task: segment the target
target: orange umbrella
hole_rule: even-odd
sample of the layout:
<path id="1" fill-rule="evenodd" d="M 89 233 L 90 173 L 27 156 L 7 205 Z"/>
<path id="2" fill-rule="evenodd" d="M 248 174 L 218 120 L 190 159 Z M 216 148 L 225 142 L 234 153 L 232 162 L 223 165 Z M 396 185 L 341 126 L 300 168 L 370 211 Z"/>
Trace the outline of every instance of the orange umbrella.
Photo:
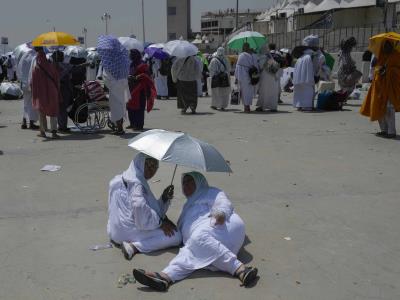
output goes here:
<path id="1" fill-rule="evenodd" d="M 391 41 L 393 45 L 395 50 L 400 52 L 400 34 L 394 32 L 390 32 L 388 33 L 384 33 L 371 37 L 369 43 L 369 49 L 375 56 L 379 57 L 382 49 L 382 47 L 385 41 Z"/>

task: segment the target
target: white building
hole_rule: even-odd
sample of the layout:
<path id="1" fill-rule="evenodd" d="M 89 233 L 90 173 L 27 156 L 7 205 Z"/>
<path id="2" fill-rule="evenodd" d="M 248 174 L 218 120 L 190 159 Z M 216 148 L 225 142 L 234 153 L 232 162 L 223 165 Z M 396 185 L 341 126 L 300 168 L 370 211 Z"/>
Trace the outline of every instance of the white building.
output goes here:
<path id="1" fill-rule="evenodd" d="M 236 11 L 233 9 L 226 9 L 213 12 L 206 12 L 202 14 L 201 19 L 201 32 L 199 33 L 202 42 L 200 44 L 198 38 L 195 40 L 198 45 L 197 46 L 203 51 L 210 51 L 214 50 L 225 41 L 228 36 L 235 30 L 236 26 Z M 241 28 L 247 25 L 251 28 L 251 27 L 256 18 L 260 13 L 259 11 L 253 11 L 249 9 L 247 10 L 243 10 L 238 13 L 238 28 Z"/>

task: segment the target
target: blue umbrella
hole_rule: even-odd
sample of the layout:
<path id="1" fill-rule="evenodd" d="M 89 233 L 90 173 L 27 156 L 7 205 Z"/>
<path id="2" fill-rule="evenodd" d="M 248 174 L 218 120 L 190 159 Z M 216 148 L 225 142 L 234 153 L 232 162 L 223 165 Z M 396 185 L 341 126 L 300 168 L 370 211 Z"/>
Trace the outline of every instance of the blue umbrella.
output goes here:
<path id="1" fill-rule="evenodd" d="M 97 50 L 100 56 L 102 63 L 103 68 L 113 76 L 116 80 L 127 78 L 129 73 L 130 62 L 128 52 L 115 37 L 108 35 L 100 35 L 98 39 Z"/>
<path id="2" fill-rule="evenodd" d="M 150 57 L 152 57 L 163 60 L 169 58 L 169 54 L 163 51 L 164 44 L 153 44 L 151 45 L 145 49 L 145 53 Z"/>

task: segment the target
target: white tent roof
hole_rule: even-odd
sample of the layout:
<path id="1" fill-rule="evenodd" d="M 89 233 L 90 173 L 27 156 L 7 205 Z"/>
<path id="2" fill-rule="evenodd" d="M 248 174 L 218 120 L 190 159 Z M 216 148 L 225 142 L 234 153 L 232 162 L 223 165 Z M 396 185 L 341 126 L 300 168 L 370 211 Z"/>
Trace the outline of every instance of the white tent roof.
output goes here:
<path id="1" fill-rule="evenodd" d="M 310 13 L 327 11 L 335 9 L 351 8 L 360 7 L 374 6 L 376 4 L 376 0 L 325 0 L 321 1 L 315 0 L 311 0 L 305 5 L 304 10 L 305 13 Z M 388 0 L 391 1 L 400 1 L 398 0 Z"/>
<path id="2" fill-rule="evenodd" d="M 287 17 L 292 15 L 299 10 L 299 9 L 304 7 L 304 1 L 300 0 L 283 0 L 276 5 L 270 8 L 263 13 L 261 15 L 257 16 L 257 20 L 262 21 L 268 21 L 272 18 L 270 17 L 280 13 L 286 13 Z"/>

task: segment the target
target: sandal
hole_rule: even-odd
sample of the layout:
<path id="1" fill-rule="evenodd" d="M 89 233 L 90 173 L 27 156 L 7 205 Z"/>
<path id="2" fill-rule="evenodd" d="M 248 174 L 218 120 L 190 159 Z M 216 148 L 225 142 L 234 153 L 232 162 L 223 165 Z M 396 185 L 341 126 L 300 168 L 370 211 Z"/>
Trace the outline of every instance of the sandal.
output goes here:
<path id="1" fill-rule="evenodd" d="M 157 276 L 155 277 L 147 275 L 146 275 L 145 271 L 141 269 L 133 269 L 133 275 L 136 280 L 140 283 L 144 285 L 159 291 L 167 291 L 170 285 L 170 282 L 169 282 L 158 273 L 153 273 Z"/>
<path id="2" fill-rule="evenodd" d="M 244 270 L 241 271 L 236 274 L 236 275 L 242 283 L 241 287 L 242 286 L 247 286 L 253 282 L 256 278 L 258 273 L 258 269 L 253 267 L 245 267 Z"/>

